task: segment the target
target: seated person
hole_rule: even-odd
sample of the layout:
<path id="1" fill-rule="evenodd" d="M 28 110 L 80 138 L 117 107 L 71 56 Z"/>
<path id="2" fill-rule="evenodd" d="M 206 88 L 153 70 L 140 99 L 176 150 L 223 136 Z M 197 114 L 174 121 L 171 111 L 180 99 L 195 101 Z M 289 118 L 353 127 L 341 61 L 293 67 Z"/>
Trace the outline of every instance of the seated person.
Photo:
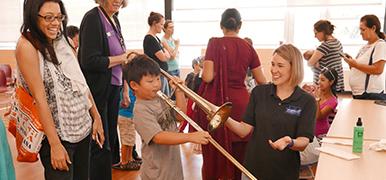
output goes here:
<path id="1" fill-rule="evenodd" d="M 135 128 L 141 137 L 142 141 L 142 153 L 143 163 L 141 169 L 141 180 L 160 179 L 183 179 L 183 174 L 181 162 L 181 157 L 179 144 L 190 142 L 201 144 L 208 144 L 210 136 L 209 133 L 201 131 L 192 133 L 178 133 L 175 119 L 182 120 L 182 116 L 175 116 L 175 112 L 161 98 L 157 96 L 157 92 L 161 90 L 160 70 L 160 66 L 154 61 L 146 55 L 137 55 L 132 61 L 123 66 L 124 76 L 137 98 L 134 107 L 134 120 Z M 184 112 L 186 111 L 185 94 L 177 88 L 175 92 L 176 100 L 176 106 Z M 171 82 L 172 88 L 176 86 Z M 176 76 L 176 80 L 180 81 Z"/>
<path id="2" fill-rule="evenodd" d="M 336 86 L 338 77 L 338 73 L 333 69 L 324 69 L 319 76 L 318 85 L 311 88 L 306 86 L 306 91 L 310 93 L 315 96 L 317 108 L 316 115 L 316 122 L 314 134 L 315 135 L 313 143 L 309 144 L 305 150 L 300 153 L 301 160 L 301 164 L 304 165 L 312 164 L 317 162 L 319 155 L 319 151 L 315 150 L 316 147 L 320 147 L 319 140 L 326 135 L 329 129 L 330 125 L 328 118 L 332 114 L 334 114 L 338 103 L 336 95 Z"/>

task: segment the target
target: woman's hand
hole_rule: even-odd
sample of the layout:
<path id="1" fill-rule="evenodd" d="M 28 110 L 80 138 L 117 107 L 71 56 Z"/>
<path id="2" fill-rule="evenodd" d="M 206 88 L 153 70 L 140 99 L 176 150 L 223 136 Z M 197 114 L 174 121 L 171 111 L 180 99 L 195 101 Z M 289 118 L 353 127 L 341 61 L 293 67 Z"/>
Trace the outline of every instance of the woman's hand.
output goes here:
<path id="1" fill-rule="evenodd" d="M 316 85 L 312 84 L 304 84 L 302 87 L 303 90 L 312 95 L 313 95 L 316 89 Z"/>
<path id="2" fill-rule="evenodd" d="M 346 54 L 346 56 L 343 56 L 344 61 L 349 65 L 350 69 L 353 67 L 356 67 L 357 63 L 353 58 L 352 60 L 352 57 Z"/>
<path id="3" fill-rule="evenodd" d="M 67 152 L 66 150 L 61 143 L 57 143 L 59 144 L 51 145 L 50 153 L 51 155 L 51 164 L 54 170 L 69 171 L 69 169 L 68 164 L 72 164 L 72 162 L 71 162 Z"/>
<path id="4" fill-rule="evenodd" d="M 281 151 L 285 149 L 286 148 L 288 144 L 290 144 L 292 140 L 291 137 L 287 136 L 285 136 L 279 139 L 274 142 L 271 141 L 273 140 L 268 140 L 269 143 L 273 149 Z"/>
<path id="5" fill-rule="evenodd" d="M 94 118 L 92 134 L 92 139 L 95 140 L 101 149 L 103 148 L 103 145 L 105 140 L 103 127 L 102 122 L 100 117 L 96 117 L 98 118 Z"/>

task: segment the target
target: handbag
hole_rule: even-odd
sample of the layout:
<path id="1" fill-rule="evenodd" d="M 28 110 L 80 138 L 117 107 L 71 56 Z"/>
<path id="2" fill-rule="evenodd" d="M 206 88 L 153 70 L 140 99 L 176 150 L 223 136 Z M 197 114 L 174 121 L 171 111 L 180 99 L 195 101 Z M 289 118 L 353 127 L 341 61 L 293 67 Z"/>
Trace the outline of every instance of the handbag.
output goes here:
<path id="1" fill-rule="evenodd" d="M 38 154 L 41 147 L 41 143 L 45 137 L 42 124 L 39 119 L 39 116 L 37 108 L 33 98 L 24 88 L 18 85 L 15 89 L 15 97 L 11 109 L 9 116 L 9 124 L 8 131 L 15 136 L 16 142 L 17 154 L 17 161 L 24 162 L 36 162 L 38 159 Z"/>

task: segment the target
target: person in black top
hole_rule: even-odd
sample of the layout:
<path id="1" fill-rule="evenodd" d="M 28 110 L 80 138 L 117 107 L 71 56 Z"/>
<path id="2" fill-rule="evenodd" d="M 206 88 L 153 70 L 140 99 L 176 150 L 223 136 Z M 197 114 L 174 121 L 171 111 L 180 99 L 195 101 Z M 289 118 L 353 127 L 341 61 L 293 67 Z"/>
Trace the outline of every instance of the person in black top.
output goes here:
<path id="1" fill-rule="evenodd" d="M 155 12 L 151 12 L 148 18 L 148 24 L 150 27 L 148 32 L 144 39 L 143 44 L 144 53 L 159 64 L 160 68 L 167 72 L 168 71 L 168 67 L 167 62 L 170 58 L 170 54 L 162 47 L 160 39 L 155 35 L 161 33 L 165 22 L 164 16 L 159 13 Z M 170 89 L 167 80 L 162 75 L 161 78 L 161 82 L 162 84 L 161 91 L 167 95 L 170 95 Z"/>
<path id="2" fill-rule="evenodd" d="M 260 180 L 294 180 L 299 178 L 299 172 L 300 162 L 299 151 L 303 151 L 306 147 L 313 139 L 313 133 L 315 124 L 316 106 L 315 100 L 312 96 L 301 89 L 298 85 L 303 80 L 303 67 L 302 56 L 299 50 L 293 45 L 287 44 L 279 47 L 274 52 L 271 64 L 272 83 L 258 86 L 253 89 L 247 109 L 241 123 L 229 118 L 226 122 L 226 126 L 232 131 L 241 137 L 245 137 L 253 131 L 252 136 L 248 144 L 244 164 L 247 169 L 256 177 Z"/>
<path id="3" fill-rule="evenodd" d="M 128 61 L 127 57 L 128 53 L 125 46 L 118 17 L 118 11 L 127 5 L 127 0 L 122 0 L 118 2 L 114 0 L 94 0 L 99 6 L 88 11 L 84 16 L 80 25 L 78 57 L 83 73 L 97 106 L 98 111 L 102 118 L 103 128 L 105 133 L 106 141 L 102 149 L 98 147 L 95 142 L 91 142 L 90 159 L 90 180 L 101 179 L 107 180 L 112 179 L 112 164 L 116 164 L 120 162 L 119 148 L 119 144 L 117 132 L 117 124 L 120 96 L 120 92 L 122 88 L 122 69 L 120 65 Z M 128 94 L 124 94 L 123 99 L 129 99 Z"/>
<path id="4" fill-rule="evenodd" d="M 185 79 L 185 85 L 189 88 L 195 92 L 197 92 L 202 80 L 201 79 L 199 76 L 200 70 L 201 72 L 202 61 L 203 57 L 201 56 L 192 60 L 192 64 L 193 72 L 189 73 Z"/>

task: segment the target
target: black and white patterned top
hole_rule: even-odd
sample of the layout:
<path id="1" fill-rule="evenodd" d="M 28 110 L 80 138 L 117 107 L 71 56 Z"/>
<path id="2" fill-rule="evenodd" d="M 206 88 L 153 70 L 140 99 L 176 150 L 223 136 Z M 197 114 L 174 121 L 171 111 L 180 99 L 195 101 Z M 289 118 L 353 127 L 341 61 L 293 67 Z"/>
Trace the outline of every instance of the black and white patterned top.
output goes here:
<path id="1" fill-rule="evenodd" d="M 40 72 L 41 72 L 48 105 L 50 109 L 58 135 L 61 140 L 70 142 L 71 143 L 75 143 L 82 140 L 90 134 L 92 125 L 92 119 L 89 113 L 90 105 L 87 94 L 73 87 L 74 82 L 70 78 L 66 76 L 61 65 L 54 65 L 53 63 L 43 60 L 43 57 L 39 53 L 40 67 Z M 77 60 L 71 56 L 63 56 L 63 53 L 56 51 L 59 61 Z M 18 73 L 18 78 L 21 85 L 30 93 L 29 89 L 21 73 Z M 58 57 L 67 57 L 61 59 Z"/>

